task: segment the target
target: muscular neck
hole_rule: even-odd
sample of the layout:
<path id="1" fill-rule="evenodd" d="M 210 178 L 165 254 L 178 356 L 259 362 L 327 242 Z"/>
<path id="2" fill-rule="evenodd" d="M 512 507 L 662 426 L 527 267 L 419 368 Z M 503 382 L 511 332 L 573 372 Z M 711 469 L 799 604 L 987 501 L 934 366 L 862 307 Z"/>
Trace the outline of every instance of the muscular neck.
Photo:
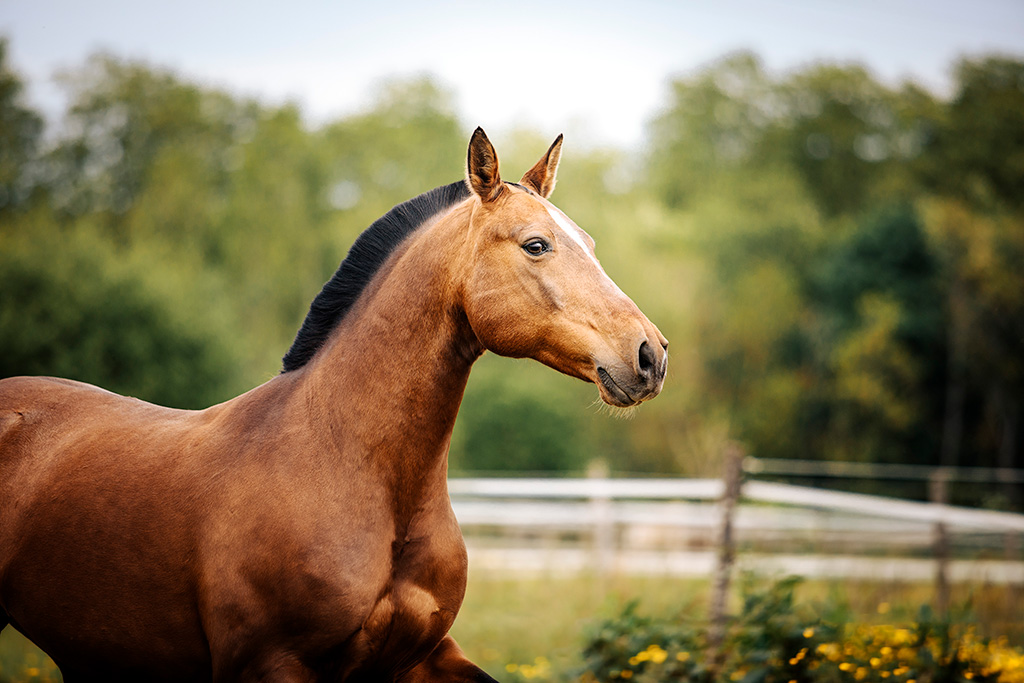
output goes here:
<path id="1" fill-rule="evenodd" d="M 456 254 L 466 232 L 450 216 L 419 230 L 396 251 L 314 359 L 303 370 L 307 408 L 329 426 L 328 435 L 343 466 L 377 471 L 395 486 L 404 490 L 426 484 L 445 483 L 448 445 L 471 367 L 482 351 L 458 300 L 459 284 Z"/>

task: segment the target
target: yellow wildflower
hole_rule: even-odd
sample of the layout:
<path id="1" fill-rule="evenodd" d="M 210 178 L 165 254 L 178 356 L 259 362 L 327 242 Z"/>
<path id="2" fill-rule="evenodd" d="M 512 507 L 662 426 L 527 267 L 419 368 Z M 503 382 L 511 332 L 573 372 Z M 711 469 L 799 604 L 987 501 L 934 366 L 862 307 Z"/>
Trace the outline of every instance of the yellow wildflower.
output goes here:
<path id="1" fill-rule="evenodd" d="M 666 659 L 668 653 L 659 646 L 657 645 L 652 645 L 647 649 L 651 661 L 657 664 L 663 663 Z"/>

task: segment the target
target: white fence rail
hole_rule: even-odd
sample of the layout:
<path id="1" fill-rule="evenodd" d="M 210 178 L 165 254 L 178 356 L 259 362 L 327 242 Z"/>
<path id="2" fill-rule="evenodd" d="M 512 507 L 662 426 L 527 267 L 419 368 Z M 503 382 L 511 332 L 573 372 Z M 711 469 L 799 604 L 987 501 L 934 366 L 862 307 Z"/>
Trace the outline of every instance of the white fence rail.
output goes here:
<path id="1" fill-rule="evenodd" d="M 714 563 L 715 531 L 720 523 L 721 479 L 578 479 L 456 478 L 448 481 L 455 513 L 466 534 L 472 563 L 484 570 L 571 572 L 587 571 L 708 576 Z M 746 569 L 824 577 L 926 580 L 936 572 L 930 553 L 936 528 L 941 524 L 954 540 L 959 555 L 946 567 L 950 580 L 1024 584 L 1024 565 L 1020 550 L 1024 533 L 1024 515 L 755 481 L 745 482 L 733 525 L 741 547 L 738 564 Z"/>

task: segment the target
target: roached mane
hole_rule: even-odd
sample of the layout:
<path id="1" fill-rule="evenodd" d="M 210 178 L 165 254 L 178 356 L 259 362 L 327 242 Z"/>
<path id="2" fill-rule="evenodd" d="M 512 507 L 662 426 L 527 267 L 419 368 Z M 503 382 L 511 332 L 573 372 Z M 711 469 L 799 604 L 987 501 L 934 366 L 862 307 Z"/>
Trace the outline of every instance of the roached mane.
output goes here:
<path id="1" fill-rule="evenodd" d="M 449 209 L 469 196 L 470 192 L 464 180 L 444 186 L 441 186 L 398 205 L 373 223 L 357 239 L 335 273 L 312 302 L 306 317 L 283 361 L 283 372 L 288 372 L 302 367 L 315 355 L 392 252 L 417 228 L 430 219 Z"/>

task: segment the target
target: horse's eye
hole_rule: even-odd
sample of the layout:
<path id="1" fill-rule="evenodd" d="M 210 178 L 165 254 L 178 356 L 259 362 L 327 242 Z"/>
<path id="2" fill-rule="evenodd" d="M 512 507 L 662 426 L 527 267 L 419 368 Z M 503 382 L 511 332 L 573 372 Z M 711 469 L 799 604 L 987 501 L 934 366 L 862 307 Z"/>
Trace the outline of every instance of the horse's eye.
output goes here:
<path id="1" fill-rule="evenodd" d="M 525 251 L 532 256 L 539 256 L 550 250 L 548 243 L 541 239 L 537 238 L 529 241 L 522 246 Z"/>

